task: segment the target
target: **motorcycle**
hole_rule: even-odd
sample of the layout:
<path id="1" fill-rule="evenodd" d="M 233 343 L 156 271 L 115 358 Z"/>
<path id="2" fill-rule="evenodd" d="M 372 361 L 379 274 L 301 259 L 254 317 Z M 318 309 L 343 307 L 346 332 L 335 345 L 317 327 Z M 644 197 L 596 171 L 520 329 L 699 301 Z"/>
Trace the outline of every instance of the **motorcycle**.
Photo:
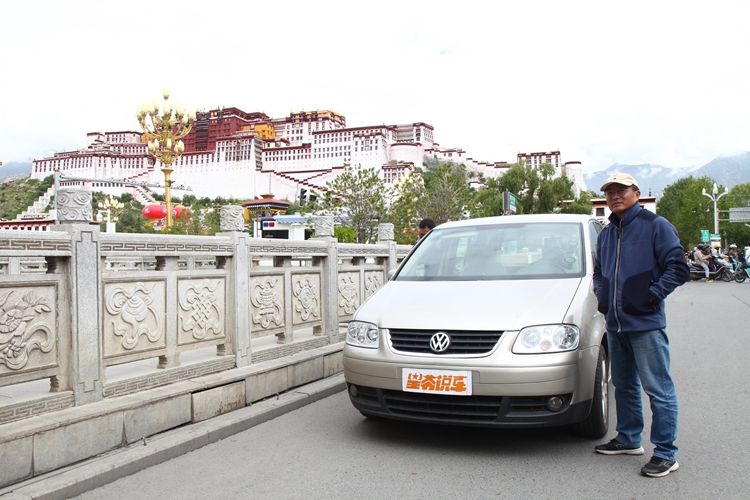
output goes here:
<path id="1" fill-rule="evenodd" d="M 740 265 L 733 273 L 733 277 L 736 282 L 741 283 L 745 281 L 746 279 L 750 277 L 750 266 L 744 265 Z"/>
<path id="2" fill-rule="evenodd" d="M 708 279 L 715 280 L 720 280 L 725 282 L 729 282 L 737 278 L 730 266 L 720 265 L 709 269 L 709 274 Z M 691 280 L 697 281 L 705 277 L 705 272 L 703 268 L 695 264 L 690 264 L 690 272 Z"/>

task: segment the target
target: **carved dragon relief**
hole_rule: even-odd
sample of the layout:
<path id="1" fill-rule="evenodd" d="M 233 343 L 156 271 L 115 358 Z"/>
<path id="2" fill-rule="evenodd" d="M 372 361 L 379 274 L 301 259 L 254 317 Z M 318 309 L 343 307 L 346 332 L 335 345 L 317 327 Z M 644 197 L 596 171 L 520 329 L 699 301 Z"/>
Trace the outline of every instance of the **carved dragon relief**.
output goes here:
<path id="1" fill-rule="evenodd" d="M 252 286 L 251 293 L 251 302 L 253 309 L 251 316 L 254 324 L 259 325 L 263 329 L 269 329 L 269 327 L 278 327 L 283 326 L 284 322 L 282 305 L 283 301 L 283 288 L 280 284 L 278 278 L 267 277 L 262 281 L 257 282 Z"/>
<path id="2" fill-rule="evenodd" d="M 178 314 L 181 331 L 191 334 L 194 340 L 203 340 L 210 336 L 214 338 L 224 336 L 224 330 L 223 311 L 224 303 L 223 282 L 218 280 L 213 282 L 205 279 L 198 283 L 190 283 L 180 295 L 179 300 L 180 310 Z"/>
<path id="3" fill-rule="evenodd" d="M 107 294 L 105 304 L 106 310 L 113 318 L 111 322 L 112 332 L 115 336 L 122 337 L 121 344 L 124 349 L 133 350 L 137 345 L 141 336 L 145 336 L 149 342 L 156 343 L 162 336 L 162 328 L 161 315 L 154 305 L 154 298 L 152 294 L 156 285 L 152 283 L 149 287 L 140 282 L 131 287 L 119 286 L 111 288 Z"/>
<path id="4" fill-rule="evenodd" d="M 0 363 L 12 370 L 19 370 L 24 369 L 29 361 L 29 354 L 36 349 L 43 353 L 48 353 L 54 348 L 55 336 L 49 327 L 44 323 L 49 321 L 48 315 L 53 309 L 44 297 L 37 296 L 30 290 L 12 304 L 10 300 L 16 291 L 12 290 L 6 293 L 0 292 Z"/>

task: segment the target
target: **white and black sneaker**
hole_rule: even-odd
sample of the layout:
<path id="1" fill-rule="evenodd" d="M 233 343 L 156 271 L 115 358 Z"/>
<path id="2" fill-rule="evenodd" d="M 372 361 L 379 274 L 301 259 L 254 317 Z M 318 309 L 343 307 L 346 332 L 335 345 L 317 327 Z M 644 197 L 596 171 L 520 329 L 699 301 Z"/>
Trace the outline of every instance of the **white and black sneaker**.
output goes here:
<path id="1" fill-rule="evenodd" d="M 663 477 L 674 471 L 678 470 L 679 466 L 678 462 L 673 460 L 667 460 L 661 457 L 653 456 L 649 462 L 641 470 L 642 475 L 650 477 Z"/>
<path id="2" fill-rule="evenodd" d="M 642 455 L 645 449 L 641 446 L 635 447 L 626 445 L 620 442 L 615 439 L 613 439 L 607 443 L 595 446 L 594 451 L 597 453 L 608 455 Z"/>

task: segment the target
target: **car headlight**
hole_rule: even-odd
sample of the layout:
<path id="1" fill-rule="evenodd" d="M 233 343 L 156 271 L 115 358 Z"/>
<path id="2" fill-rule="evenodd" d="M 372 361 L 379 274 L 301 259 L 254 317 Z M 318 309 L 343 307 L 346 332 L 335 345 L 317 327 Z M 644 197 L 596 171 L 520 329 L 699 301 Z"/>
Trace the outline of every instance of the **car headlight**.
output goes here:
<path id="1" fill-rule="evenodd" d="M 351 321 L 348 325 L 347 330 L 346 343 L 353 346 L 369 348 L 378 348 L 379 331 L 377 326 L 373 324 L 359 321 Z"/>
<path id="2" fill-rule="evenodd" d="M 543 325 L 528 327 L 521 330 L 518 335 L 514 344 L 512 351 L 517 354 L 531 354 L 561 352 L 569 351 L 577 349 L 580 337 L 579 330 L 576 326 L 570 325 L 559 324 L 557 325 Z"/>

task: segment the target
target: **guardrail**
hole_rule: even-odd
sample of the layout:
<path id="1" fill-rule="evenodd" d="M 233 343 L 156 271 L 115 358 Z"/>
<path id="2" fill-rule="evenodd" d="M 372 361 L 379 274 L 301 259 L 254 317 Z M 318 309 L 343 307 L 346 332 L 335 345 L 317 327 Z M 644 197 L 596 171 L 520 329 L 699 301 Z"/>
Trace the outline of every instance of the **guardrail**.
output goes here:
<path id="1" fill-rule="evenodd" d="M 324 219 L 316 224 L 317 239 L 306 241 L 252 239 L 244 230 L 241 207 L 229 206 L 221 208 L 221 233 L 210 237 L 192 236 L 101 233 L 91 221 L 90 192 L 61 189 L 59 199 L 59 223 L 50 232 L 4 231 L 0 237 L 0 387 L 49 378 L 51 394 L 0 409 L 0 424 L 67 407 L 83 405 L 208 374 L 245 366 L 342 341 L 339 324 L 348 321 L 358 306 L 388 279 L 388 272 L 411 248 L 393 243 L 393 225 L 381 224 L 377 245 L 338 244 L 332 237 L 333 220 Z M 153 359 L 155 368 L 139 375 L 110 377 L 107 371 L 116 366 L 138 363 Z M 182 362 L 192 352 L 208 350 L 212 354 L 199 362 Z"/>

